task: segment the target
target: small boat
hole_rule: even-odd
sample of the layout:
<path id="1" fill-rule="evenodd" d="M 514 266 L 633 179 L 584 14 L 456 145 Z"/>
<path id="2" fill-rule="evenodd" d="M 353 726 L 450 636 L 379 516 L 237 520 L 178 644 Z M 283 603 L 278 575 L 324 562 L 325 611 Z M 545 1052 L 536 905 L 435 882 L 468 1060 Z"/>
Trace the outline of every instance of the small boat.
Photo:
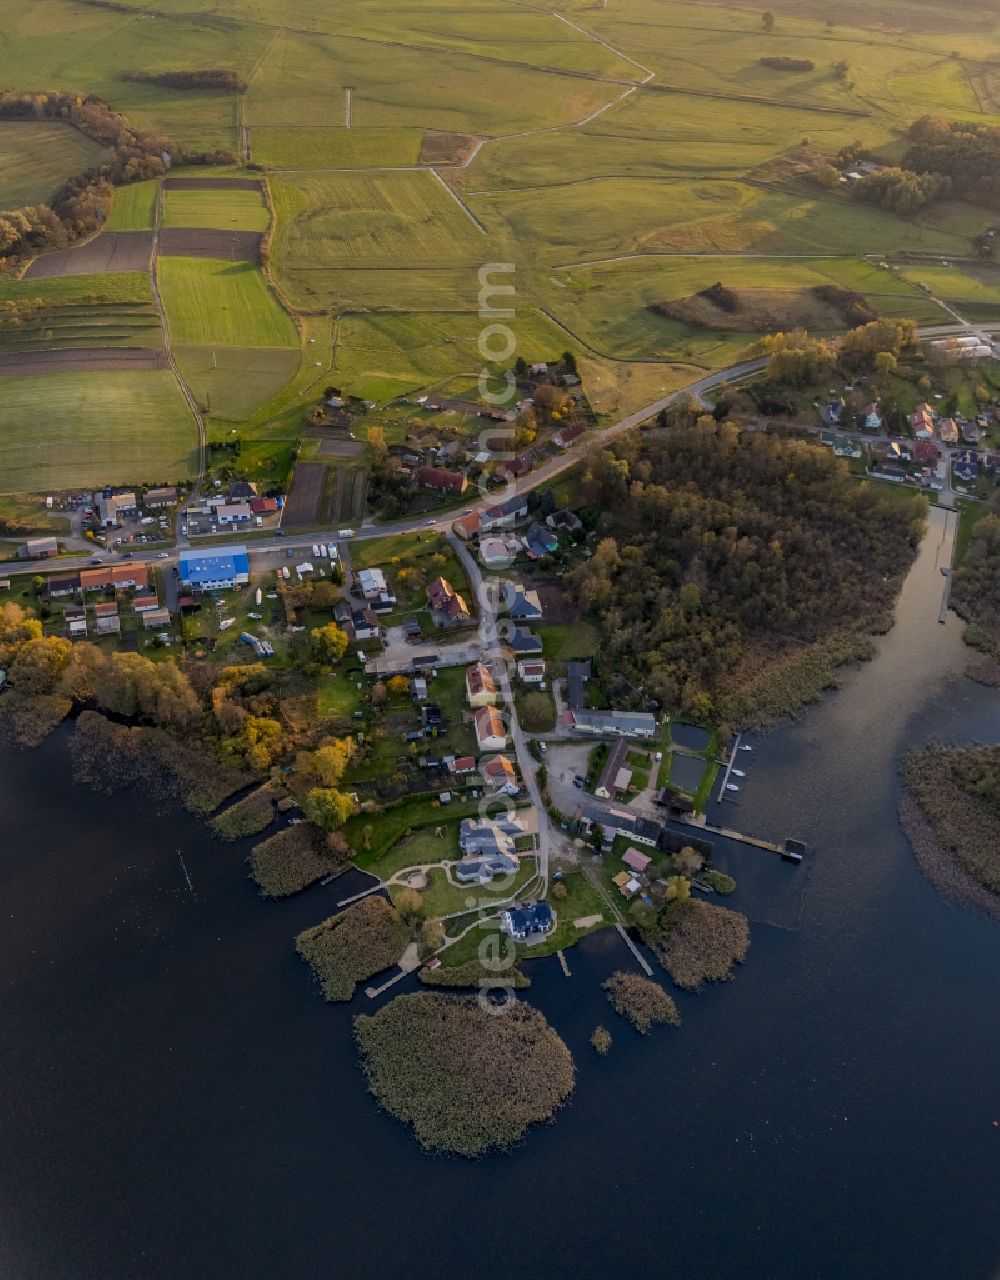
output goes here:
<path id="1" fill-rule="evenodd" d="M 739 792 L 741 788 L 737 785 L 732 783 L 726 783 L 726 790 L 730 792 Z"/>

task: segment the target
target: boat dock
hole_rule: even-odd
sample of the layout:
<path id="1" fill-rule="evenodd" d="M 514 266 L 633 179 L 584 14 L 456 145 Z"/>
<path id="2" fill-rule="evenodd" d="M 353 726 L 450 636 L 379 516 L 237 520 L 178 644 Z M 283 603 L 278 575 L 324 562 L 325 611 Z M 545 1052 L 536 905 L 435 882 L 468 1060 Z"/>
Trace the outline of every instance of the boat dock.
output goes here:
<path id="1" fill-rule="evenodd" d="M 618 922 L 615 927 L 647 977 L 653 977 L 653 970 L 634 942 L 629 936 L 623 924 Z"/>
<path id="2" fill-rule="evenodd" d="M 705 822 L 689 822 L 679 817 L 672 820 L 678 825 L 691 829 L 717 835 L 742 844 L 786 857 L 793 849 L 795 853 L 794 860 L 801 861 L 801 856 L 805 851 L 805 846 L 794 840 L 778 843 Z"/>

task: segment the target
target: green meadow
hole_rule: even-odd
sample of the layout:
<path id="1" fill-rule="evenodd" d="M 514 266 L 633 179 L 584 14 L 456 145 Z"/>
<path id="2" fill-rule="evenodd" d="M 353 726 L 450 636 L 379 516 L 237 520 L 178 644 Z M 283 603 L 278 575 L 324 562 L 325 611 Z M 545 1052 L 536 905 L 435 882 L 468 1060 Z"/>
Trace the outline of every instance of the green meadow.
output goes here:
<path id="1" fill-rule="evenodd" d="M 0 121 L 0 208 L 7 209 L 47 202 L 66 179 L 98 163 L 102 154 L 102 148 L 73 128 L 54 121 Z"/>
<path id="2" fill-rule="evenodd" d="M 200 258 L 161 257 L 157 262 L 160 287 L 172 339 L 177 343 L 245 347 L 298 347 L 298 337 L 293 321 L 283 310 L 268 287 L 259 268 L 252 263 Z"/>

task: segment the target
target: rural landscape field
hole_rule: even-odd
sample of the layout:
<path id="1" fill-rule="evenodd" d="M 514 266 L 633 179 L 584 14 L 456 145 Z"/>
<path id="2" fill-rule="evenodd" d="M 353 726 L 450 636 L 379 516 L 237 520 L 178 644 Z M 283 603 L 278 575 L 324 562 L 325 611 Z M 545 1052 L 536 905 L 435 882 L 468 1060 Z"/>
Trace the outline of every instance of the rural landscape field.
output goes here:
<path id="1" fill-rule="evenodd" d="M 59 430 L 77 440 L 89 474 L 119 482 L 160 479 L 168 460 L 182 480 L 196 464 L 197 407 L 209 442 L 239 433 L 270 479 L 285 479 L 308 406 L 328 383 L 382 405 L 403 394 L 468 394 L 478 372 L 478 268 L 485 263 L 514 263 L 518 352 L 529 361 L 571 352 L 600 419 L 627 412 L 732 360 L 765 330 L 802 324 L 819 333 L 841 328 L 837 314 L 815 307 L 815 290 L 833 285 L 863 296 L 877 313 L 947 324 L 954 302 L 984 323 L 999 316 L 992 267 L 976 262 L 973 246 L 997 216 L 973 203 L 948 198 L 903 216 L 813 181 L 813 168 L 847 148 L 875 149 L 887 163 L 902 156 L 912 121 L 925 115 L 1000 124 L 1000 47 L 986 17 L 965 11 L 941 18 L 925 3 L 841 7 L 835 15 L 808 3 L 780 3 L 766 16 L 753 6 L 647 0 L 572 1 L 555 11 L 486 0 L 472 11 L 453 0 L 422 7 L 295 0 L 279 19 L 262 0 L 158 4 L 9 0 L 0 21 L 0 48 L 9 90 L 99 94 L 134 127 L 168 138 L 184 154 L 213 153 L 213 165 L 173 165 L 167 178 L 120 184 L 100 234 L 18 265 L 19 279 L 0 280 L 0 300 L 43 299 L 44 321 L 0 328 L 0 376 L 18 377 L 16 405 L 45 419 L 92 376 L 103 384 Z M 43 202 L 58 185 L 103 155 L 96 142 L 57 120 L 0 123 L 0 209 Z M 118 448 L 119 430 L 147 402 L 190 447 Z M 748 299 L 738 321 L 716 324 L 685 305 L 717 282 Z M 2 474 L 4 490 L 44 489 L 54 475 L 37 453 Z M 178 404 L 168 411 L 157 388 L 167 367 L 180 384 Z M 128 361 L 138 347 L 164 353 L 141 370 Z M 198 74 L 227 74 L 226 88 Z M 30 350 L 31 366 L 9 362 Z"/>

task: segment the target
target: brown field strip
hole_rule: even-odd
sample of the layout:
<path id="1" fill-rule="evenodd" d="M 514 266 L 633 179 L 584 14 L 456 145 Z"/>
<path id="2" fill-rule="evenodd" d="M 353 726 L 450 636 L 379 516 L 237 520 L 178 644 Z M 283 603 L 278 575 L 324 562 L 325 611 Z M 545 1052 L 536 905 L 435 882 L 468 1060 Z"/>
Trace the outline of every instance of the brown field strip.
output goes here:
<path id="1" fill-rule="evenodd" d="M 262 233 L 198 228 L 161 228 L 159 236 L 159 252 L 161 256 L 201 257 L 230 261 L 259 261 Z"/>
<path id="2" fill-rule="evenodd" d="M 285 505 L 282 523 L 286 526 L 308 526 L 317 524 L 319 512 L 324 496 L 328 468 L 325 464 L 299 462 L 296 466 L 292 482 Z"/>
<path id="3" fill-rule="evenodd" d="M 103 232 L 87 243 L 79 246 L 42 255 L 32 261 L 24 274 L 26 279 L 148 271 L 153 240 L 152 231 L 133 231 L 129 232 Z"/>
<path id="4" fill-rule="evenodd" d="M 233 177 L 227 178 L 221 177 L 200 179 L 196 178 L 168 177 L 162 181 L 163 190 L 263 190 L 263 185 L 260 179 L 237 178 Z"/>
<path id="5" fill-rule="evenodd" d="M 137 348 L 100 348 L 87 349 L 36 350 L 0 353 L 0 376 L 32 375 L 46 373 L 78 373 L 119 370 L 165 369 L 169 367 L 165 352 L 161 349 Z"/>

